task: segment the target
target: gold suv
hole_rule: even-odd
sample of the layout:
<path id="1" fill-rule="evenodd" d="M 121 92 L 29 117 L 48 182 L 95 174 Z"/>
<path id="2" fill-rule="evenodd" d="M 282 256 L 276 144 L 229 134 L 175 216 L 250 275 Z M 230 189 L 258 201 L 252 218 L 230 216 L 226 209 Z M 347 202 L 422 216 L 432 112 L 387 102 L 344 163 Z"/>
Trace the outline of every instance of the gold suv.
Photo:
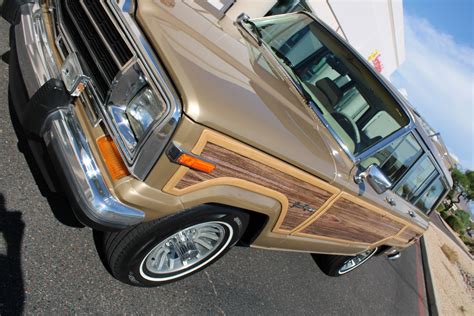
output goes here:
<path id="1" fill-rule="evenodd" d="M 340 276 L 356 268 L 376 254 L 386 254 L 392 259 L 421 236 L 429 225 L 427 215 L 447 193 L 452 183 L 445 161 L 409 105 L 352 47 L 316 17 L 305 12 L 255 18 L 242 14 L 233 19 L 203 4 L 210 1 L 96 0 L 4 0 L 2 16 L 11 23 L 10 84 L 9 92 L 14 115 L 26 134 L 37 162 L 51 190 L 65 192 L 79 221 L 95 230 L 99 236 L 106 264 L 117 279 L 132 285 L 155 286 L 183 278 L 204 268 L 217 260 L 236 244 L 260 248 L 308 252 L 327 275 Z"/>

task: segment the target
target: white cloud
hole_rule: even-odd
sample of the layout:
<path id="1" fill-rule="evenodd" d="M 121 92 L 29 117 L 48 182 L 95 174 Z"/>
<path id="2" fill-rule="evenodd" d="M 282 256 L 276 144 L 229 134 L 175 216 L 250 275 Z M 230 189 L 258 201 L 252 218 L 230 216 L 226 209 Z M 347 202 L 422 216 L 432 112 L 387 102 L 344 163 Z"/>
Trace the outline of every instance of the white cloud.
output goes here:
<path id="1" fill-rule="evenodd" d="M 406 61 L 392 77 L 393 82 L 399 87 L 407 90 L 410 102 L 442 136 L 447 144 L 459 158 L 461 165 L 474 171 L 474 49 L 466 45 L 456 43 L 452 36 L 436 30 L 428 21 L 411 16 L 405 17 Z"/>

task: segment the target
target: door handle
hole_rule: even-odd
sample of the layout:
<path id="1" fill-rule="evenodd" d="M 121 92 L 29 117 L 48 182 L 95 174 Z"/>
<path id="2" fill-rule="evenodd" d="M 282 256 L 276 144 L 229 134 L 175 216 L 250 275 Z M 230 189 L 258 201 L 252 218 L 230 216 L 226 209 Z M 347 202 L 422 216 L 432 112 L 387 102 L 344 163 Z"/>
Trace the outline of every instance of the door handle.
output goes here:
<path id="1" fill-rule="evenodd" d="M 395 199 L 388 197 L 386 199 L 387 203 L 388 203 L 392 206 L 396 206 L 396 203 Z"/>
<path id="2" fill-rule="evenodd" d="M 408 213 L 412 218 L 416 217 L 416 213 L 415 212 L 410 210 Z"/>

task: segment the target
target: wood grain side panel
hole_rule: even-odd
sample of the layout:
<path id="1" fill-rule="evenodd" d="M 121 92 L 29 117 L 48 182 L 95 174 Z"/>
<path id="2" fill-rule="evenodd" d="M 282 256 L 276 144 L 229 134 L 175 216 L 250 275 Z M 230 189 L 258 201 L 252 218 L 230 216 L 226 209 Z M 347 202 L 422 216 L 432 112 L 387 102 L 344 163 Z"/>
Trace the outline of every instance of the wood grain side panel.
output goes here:
<path id="1" fill-rule="evenodd" d="M 403 232 L 401 232 L 399 236 L 397 236 L 398 238 L 407 242 L 408 242 L 412 239 L 421 235 L 421 234 L 407 227 Z"/>
<path id="2" fill-rule="evenodd" d="M 201 182 L 217 178 L 231 177 L 251 182 L 279 192 L 285 195 L 288 199 L 289 204 L 287 213 L 279 229 L 290 231 L 295 228 L 309 218 L 313 213 L 294 206 L 298 202 L 307 205 L 317 211 L 333 194 L 333 193 L 301 180 L 286 173 L 246 157 L 215 144 L 207 142 L 200 156 L 211 161 L 218 166 L 211 174 L 204 173 L 193 170 L 189 170 L 181 180 L 176 185 L 176 189 L 183 189 Z"/>
<path id="3" fill-rule="evenodd" d="M 312 223 L 303 230 L 302 233 L 312 235 L 333 238 L 355 242 L 369 243 L 372 244 L 389 237 L 397 234 L 405 226 L 391 218 L 360 205 L 345 198 L 340 198 L 325 212 Z"/>
<path id="4" fill-rule="evenodd" d="M 390 246 L 402 248 L 406 246 L 407 244 L 407 243 L 403 241 L 398 239 L 399 238 L 392 238 L 388 240 L 383 244 Z"/>

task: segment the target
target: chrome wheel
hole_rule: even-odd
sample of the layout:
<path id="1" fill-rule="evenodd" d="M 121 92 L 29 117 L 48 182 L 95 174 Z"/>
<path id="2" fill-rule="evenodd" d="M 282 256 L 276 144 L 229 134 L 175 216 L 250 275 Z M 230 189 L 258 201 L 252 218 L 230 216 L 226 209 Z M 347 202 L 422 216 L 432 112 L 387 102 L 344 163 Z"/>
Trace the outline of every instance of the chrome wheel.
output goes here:
<path id="1" fill-rule="evenodd" d="M 362 264 L 375 254 L 377 250 L 377 248 L 373 249 L 368 250 L 345 261 L 341 268 L 338 271 L 339 275 L 341 275 L 351 271 L 352 270 L 356 268 Z"/>
<path id="2" fill-rule="evenodd" d="M 140 271 L 143 277 L 152 280 L 161 280 L 174 279 L 197 269 L 210 261 L 226 248 L 232 237 L 232 230 L 231 226 L 223 222 L 208 222 L 195 225 L 182 230 L 176 233 L 162 241 L 151 250 L 145 257 L 142 262 Z"/>

